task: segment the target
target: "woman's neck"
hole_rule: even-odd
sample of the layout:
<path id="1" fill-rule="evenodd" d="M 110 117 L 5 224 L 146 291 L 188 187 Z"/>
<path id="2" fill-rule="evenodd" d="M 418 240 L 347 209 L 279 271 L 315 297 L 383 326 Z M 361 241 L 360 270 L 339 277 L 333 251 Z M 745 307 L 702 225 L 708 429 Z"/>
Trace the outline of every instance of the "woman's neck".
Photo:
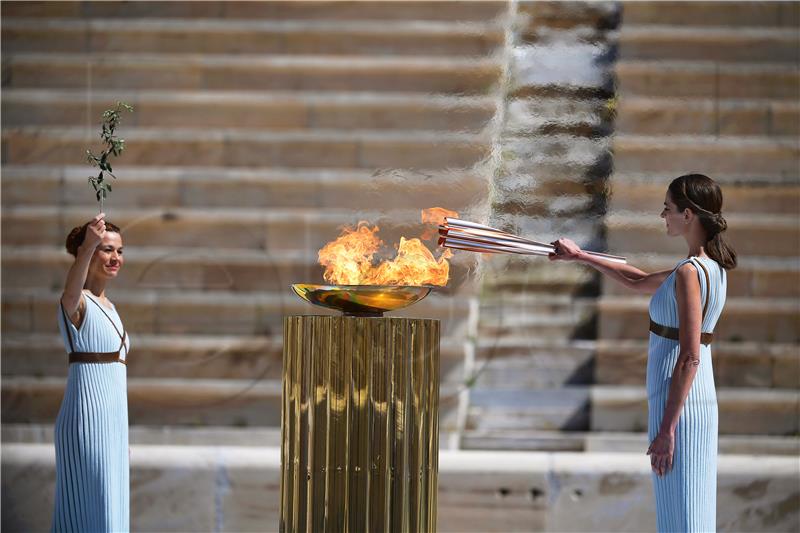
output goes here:
<path id="1" fill-rule="evenodd" d="M 106 280 L 94 278 L 88 278 L 84 286 L 84 289 L 88 290 L 94 295 L 100 298 L 106 298 L 104 293 L 106 284 Z"/>

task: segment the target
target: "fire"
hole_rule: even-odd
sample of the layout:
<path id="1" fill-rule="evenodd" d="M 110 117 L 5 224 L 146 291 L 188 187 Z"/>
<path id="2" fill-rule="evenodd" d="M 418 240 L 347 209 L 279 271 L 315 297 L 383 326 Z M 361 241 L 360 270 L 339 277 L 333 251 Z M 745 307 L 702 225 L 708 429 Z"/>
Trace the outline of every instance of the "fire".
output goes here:
<path id="1" fill-rule="evenodd" d="M 433 225 L 426 229 L 421 236 L 422 239 L 428 240 L 438 236 L 437 227 L 445 222 L 445 217 L 458 218 L 458 212 L 453 211 L 438 207 L 432 207 L 421 211 L 421 222 Z"/>
<path id="2" fill-rule="evenodd" d="M 446 286 L 449 276 L 449 258 L 453 256 L 450 250 L 445 249 L 437 260 L 420 238 L 409 238 L 401 237 L 395 258 L 374 264 L 374 258 L 384 243 L 378 236 L 379 226 L 370 227 L 367 222 L 361 221 L 354 227 L 346 227 L 337 239 L 325 245 L 318 253 L 319 263 L 325 267 L 324 278 L 329 283 L 340 285 L 407 285 L 411 286 L 430 285 Z M 422 221 L 438 225 L 447 216 L 458 217 L 457 213 L 440 208 L 422 210 Z"/>

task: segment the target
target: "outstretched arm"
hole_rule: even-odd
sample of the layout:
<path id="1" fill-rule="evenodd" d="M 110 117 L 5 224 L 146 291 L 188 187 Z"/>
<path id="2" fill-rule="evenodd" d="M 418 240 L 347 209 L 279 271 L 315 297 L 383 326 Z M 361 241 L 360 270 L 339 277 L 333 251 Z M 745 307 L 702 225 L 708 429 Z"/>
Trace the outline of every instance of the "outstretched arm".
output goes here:
<path id="1" fill-rule="evenodd" d="M 572 241 L 568 239 L 560 239 L 552 243 L 556 248 L 556 253 L 550 254 L 549 259 L 554 260 L 573 260 L 589 265 L 608 277 L 626 287 L 639 292 L 650 294 L 654 293 L 672 270 L 666 270 L 653 273 L 647 273 L 631 265 L 618 263 L 604 259 L 600 257 L 588 254 L 582 250 Z"/>
<path id="2" fill-rule="evenodd" d="M 673 460 L 675 431 L 686 399 L 689 393 L 700 363 L 700 346 L 702 319 L 700 286 L 695 265 L 688 263 L 677 269 L 676 282 L 676 294 L 679 322 L 679 337 L 680 349 L 678 358 L 672 374 L 667 401 L 658 434 L 648 449 L 653 469 L 658 475 L 664 475 L 671 469 Z"/>

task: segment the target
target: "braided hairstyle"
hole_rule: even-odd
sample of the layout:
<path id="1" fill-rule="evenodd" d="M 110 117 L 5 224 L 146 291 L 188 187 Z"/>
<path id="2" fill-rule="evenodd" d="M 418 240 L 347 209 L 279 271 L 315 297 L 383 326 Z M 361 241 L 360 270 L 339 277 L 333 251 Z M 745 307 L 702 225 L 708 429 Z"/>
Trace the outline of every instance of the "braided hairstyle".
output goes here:
<path id="1" fill-rule="evenodd" d="M 737 255 L 735 251 L 722 234 L 727 230 L 727 223 L 721 213 L 723 199 L 720 187 L 714 180 L 702 174 L 687 174 L 674 179 L 670 184 L 668 188 L 671 198 L 681 212 L 688 208 L 698 216 L 701 224 L 706 233 L 707 242 L 705 248 L 708 255 L 721 266 L 727 270 L 735 269 L 737 265 Z"/>
<path id="2" fill-rule="evenodd" d="M 85 240 L 87 228 L 89 223 L 84 224 L 84 225 L 73 228 L 66 239 L 66 251 L 77 258 L 78 249 Z M 105 221 L 105 227 L 106 231 L 121 234 L 120 228 L 111 222 Z"/>

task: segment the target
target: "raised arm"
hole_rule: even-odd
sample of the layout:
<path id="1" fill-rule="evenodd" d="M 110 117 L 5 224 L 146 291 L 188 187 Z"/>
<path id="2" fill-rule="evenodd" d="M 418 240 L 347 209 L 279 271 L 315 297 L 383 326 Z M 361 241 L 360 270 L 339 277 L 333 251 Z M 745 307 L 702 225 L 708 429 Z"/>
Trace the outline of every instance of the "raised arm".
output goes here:
<path id="1" fill-rule="evenodd" d="M 61 303 L 67 315 L 76 326 L 80 325 L 85 308 L 85 302 L 82 296 L 82 292 L 87 278 L 90 263 L 96 249 L 102 240 L 105 230 L 104 214 L 102 213 L 92 219 L 88 224 L 84 241 L 78 248 L 76 258 L 68 272 L 64 290 L 61 297 Z"/>
<path id="2" fill-rule="evenodd" d="M 556 248 L 556 252 L 548 257 L 552 260 L 569 260 L 576 261 L 589 265 L 608 277 L 626 287 L 639 292 L 653 294 L 672 271 L 666 270 L 651 273 L 647 273 L 631 265 L 614 262 L 586 253 L 572 241 L 568 239 L 560 239 L 552 243 Z"/>
<path id="3" fill-rule="evenodd" d="M 647 452 L 651 457 L 651 463 L 654 471 L 661 476 L 671 469 L 673 461 L 675 433 L 685 401 L 689 393 L 700 363 L 700 347 L 702 319 L 701 292 L 696 267 L 687 262 L 676 271 L 676 295 L 679 323 L 679 337 L 680 351 L 672 375 L 667 400 L 658 433 Z"/>

